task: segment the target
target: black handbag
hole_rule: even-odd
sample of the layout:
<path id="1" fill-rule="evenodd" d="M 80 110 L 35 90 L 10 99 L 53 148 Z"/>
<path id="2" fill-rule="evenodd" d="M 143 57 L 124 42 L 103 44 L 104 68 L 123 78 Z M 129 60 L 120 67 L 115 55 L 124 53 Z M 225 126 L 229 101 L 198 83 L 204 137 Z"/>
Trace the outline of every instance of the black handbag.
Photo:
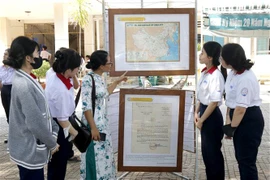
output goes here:
<path id="1" fill-rule="evenodd" d="M 81 122 L 74 112 L 69 118 L 69 121 L 74 128 L 78 131 L 78 134 L 73 140 L 74 145 L 78 148 L 78 150 L 82 153 L 86 152 L 87 149 L 92 140 L 91 132 L 88 127 Z M 93 116 L 94 118 L 95 106 L 95 93 L 96 95 L 95 88 L 95 83 L 93 78 L 92 75 L 90 75 L 92 79 L 92 108 Z M 82 88 L 80 88 L 76 97 L 75 104 L 75 110 L 78 103 L 80 97 L 81 89 Z"/>

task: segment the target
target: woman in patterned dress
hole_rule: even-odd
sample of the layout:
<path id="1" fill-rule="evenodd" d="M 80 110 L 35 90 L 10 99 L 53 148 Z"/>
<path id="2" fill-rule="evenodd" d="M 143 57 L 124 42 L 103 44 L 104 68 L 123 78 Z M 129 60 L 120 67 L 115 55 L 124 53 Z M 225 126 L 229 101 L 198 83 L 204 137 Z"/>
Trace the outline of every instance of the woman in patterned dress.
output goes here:
<path id="1" fill-rule="evenodd" d="M 113 150 L 110 130 L 109 129 L 109 121 L 107 115 L 105 104 L 105 100 L 113 91 L 120 82 L 128 80 L 127 79 L 124 74 L 115 81 L 107 88 L 107 87 L 102 77 L 103 72 L 109 72 L 112 64 L 110 61 L 110 58 L 107 52 L 102 50 L 97 50 L 90 55 L 90 60 L 85 67 L 93 70 L 86 75 L 85 75 L 82 81 L 82 105 L 83 113 L 82 120 L 91 130 L 93 140 L 87 149 L 86 153 L 82 153 L 81 170 L 80 168 L 81 179 L 86 180 L 112 180 L 116 179 L 116 171 L 114 159 L 113 154 Z M 94 117 L 92 111 L 92 80 L 91 75 L 95 81 L 96 95 Z M 105 133 L 106 135 L 105 141 L 101 140 L 100 133 Z"/>

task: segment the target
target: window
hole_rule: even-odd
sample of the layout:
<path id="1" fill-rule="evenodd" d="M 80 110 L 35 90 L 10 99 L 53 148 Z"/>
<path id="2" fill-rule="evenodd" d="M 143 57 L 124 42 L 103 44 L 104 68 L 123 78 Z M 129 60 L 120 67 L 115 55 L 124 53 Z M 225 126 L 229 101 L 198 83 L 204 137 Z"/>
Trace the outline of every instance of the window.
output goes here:
<path id="1" fill-rule="evenodd" d="M 260 37 L 262 38 L 257 38 L 257 55 L 263 55 L 270 54 L 270 38 L 266 37 Z"/>

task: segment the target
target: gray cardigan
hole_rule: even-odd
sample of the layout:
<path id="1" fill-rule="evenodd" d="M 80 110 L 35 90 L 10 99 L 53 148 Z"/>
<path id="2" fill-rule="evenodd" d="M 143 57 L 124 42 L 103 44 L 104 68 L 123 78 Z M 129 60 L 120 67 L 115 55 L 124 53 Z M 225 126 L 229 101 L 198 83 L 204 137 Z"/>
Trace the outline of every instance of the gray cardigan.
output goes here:
<path id="1" fill-rule="evenodd" d="M 48 162 L 51 156 L 51 152 L 56 146 L 57 135 L 59 128 L 57 124 L 52 120 L 46 100 L 44 91 L 39 83 L 35 80 L 28 74 L 21 70 L 17 70 L 14 75 L 12 83 L 11 98 L 10 110 L 9 135 L 9 145 L 10 157 L 16 164 L 29 169 L 40 169 L 44 167 Z"/>

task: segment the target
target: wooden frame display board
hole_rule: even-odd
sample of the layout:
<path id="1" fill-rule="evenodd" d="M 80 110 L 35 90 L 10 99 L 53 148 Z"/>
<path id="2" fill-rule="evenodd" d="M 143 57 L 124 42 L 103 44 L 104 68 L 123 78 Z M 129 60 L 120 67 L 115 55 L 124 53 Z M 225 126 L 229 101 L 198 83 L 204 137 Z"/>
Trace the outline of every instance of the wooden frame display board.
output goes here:
<path id="1" fill-rule="evenodd" d="M 109 47 L 111 60 L 113 64 L 110 72 L 110 76 L 119 76 L 128 70 L 127 76 L 142 76 L 165 75 L 195 75 L 195 8 L 162 8 L 160 9 L 109 9 Z"/>
<path id="2" fill-rule="evenodd" d="M 185 91 L 166 90 L 148 89 L 120 89 L 120 103 L 119 123 L 118 156 L 118 171 L 125 171 L 156 172 L 182 172 L 183 137 L 184 121 L 185 96 Z"/>

